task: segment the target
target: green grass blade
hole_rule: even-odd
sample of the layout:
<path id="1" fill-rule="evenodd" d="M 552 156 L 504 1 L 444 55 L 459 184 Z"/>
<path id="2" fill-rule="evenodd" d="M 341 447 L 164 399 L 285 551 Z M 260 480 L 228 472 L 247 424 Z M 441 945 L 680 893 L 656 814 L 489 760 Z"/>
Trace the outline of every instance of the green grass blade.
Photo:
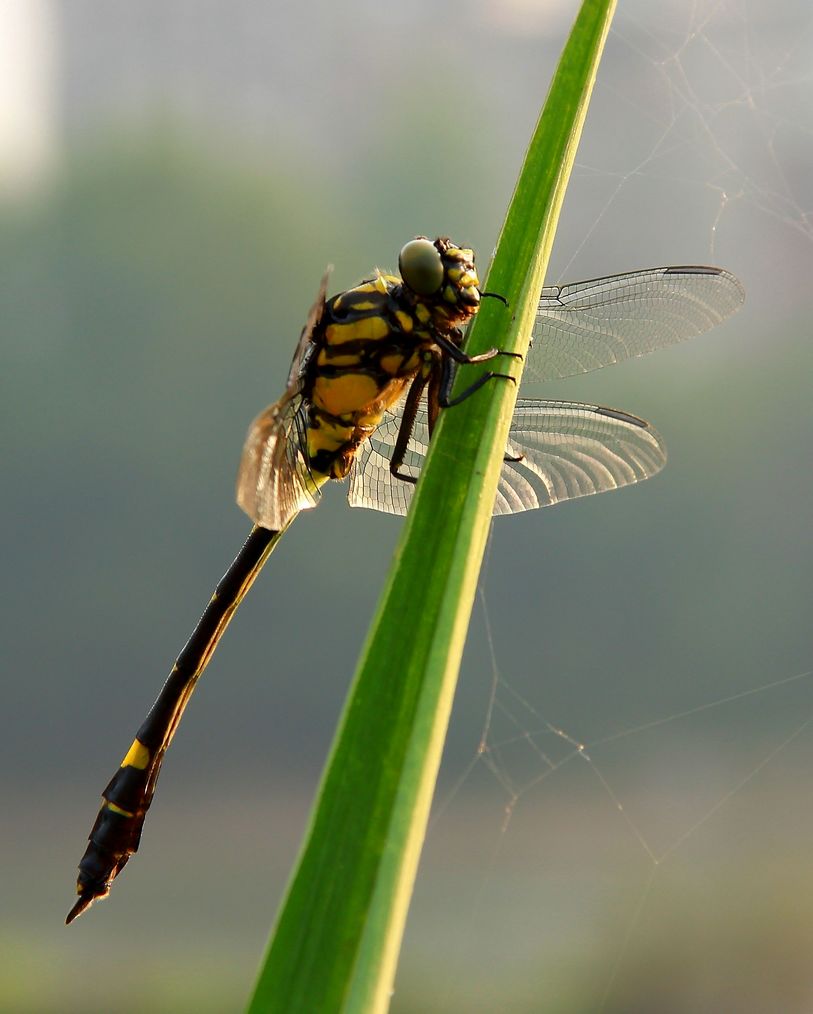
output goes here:
<path id="1" fill-rule="evenodd" d="M 381 1011 L 387 1009 L 399 949 L 444 740 L 516 393 L 513 383 L 495 381 L 457 408 L 443 413 L 347 703 L 300 860 L 292 880 L 250 1006 L 250 1012 Z M 486 287 L 509 298 L 510 310 L 487 300 L 472 329 L 467 348 L 475 353 L 493 345 L 524 353 L 566 186 L 614 7 L 613 0 L 585 0 L 563 53 L 512 198 Z M 466 369 L 467 383 L 477 376 L 473 367 Z"/>

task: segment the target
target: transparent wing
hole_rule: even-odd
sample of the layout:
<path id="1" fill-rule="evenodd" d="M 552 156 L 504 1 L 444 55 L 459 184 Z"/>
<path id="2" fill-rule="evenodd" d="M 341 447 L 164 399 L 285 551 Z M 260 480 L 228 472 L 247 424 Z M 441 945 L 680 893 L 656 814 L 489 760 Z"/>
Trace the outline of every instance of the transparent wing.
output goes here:
<path id="1" fill-rule="evenodd" d="M 516 513 L 614 489 L 642 481 L 656 474 L 664 467 L 667 457 L 665 445 L 657 431 L 642 419 L 620 410 L 574 402 L 519 400 L 511 426 L 506 454 L 523 460 L 504 463 L 494 509 L 495 516 Z"/>
<path id="2" fill-rule="evenodd" d="M 532 344 L 525 370 L 526 379 L 545 380 L 567 377 L 645 354 L 705 332 L 735 312 L 744 302 L 744 290 L 734 275 L 720 267 L 680 266 L 637 271 L 578 283 L 543 288 L 532 333 Z"/>
<path id="3" fill-rule="evenodd" d="M 319 482 L 311 475 L 304 450 L 306 446 L 307 403 L 299 394 L 285 396 L 258 415 L 251 425 L 244 445 L 237 481 L 237 502 L 255 524 L 273 530 L 280 530 L 301 510 L 314 507 L 319 499 Z"/>
<path id="4" fill-rule="evenodd" d="M 324 311 L 329 268 L 322 278 L 317 298 L 311 308 L 297 344 L 291 366 L 286 390 L 282 398 L 259 414 L 251 424 L 245 441 L 238 473 L 236 495 L 238 504 L 257 525 L 273 530 L 280 530 L 301 510 L 315 506 L 319 498 L 319 487 L 325 479 L 315 480 L 308 467 L 306 449 L 307 404 L 301 393 L 306 368 L 314 346 L 313 335 Z"/>
<path id="5" fill-rule="evenodd" d="M 512 514 L 614 489 L 643 480 L 659 472 L 666 462 L 666 450 L 661 437 L 648 423 L 623 411 L 573 402 L 519 399 L 511 426 L 506 454 L 523 460 L 503 463 L 493 515 Z M 405 514 L 415 487 L 390 475 L 389 464 L 402 416 L 396 407 L 362 446 L 356 458 L 348 496 L 350 504 L 395 514 Z M 415 476 L 419 473 L 428 447 L 427 411 L 421 406 L 403 468 Z"/>
<path id="6" fill-rule="evenodd" d="M 314 347 L 313 334 L 324 313 L 327 284 L 332 269 L 329 265 L 321 280 L 319 290 L 316 298 L 310 309 L 295 350 L 289 373 L 286 394 L 293 393 L 298 390 Z"/>

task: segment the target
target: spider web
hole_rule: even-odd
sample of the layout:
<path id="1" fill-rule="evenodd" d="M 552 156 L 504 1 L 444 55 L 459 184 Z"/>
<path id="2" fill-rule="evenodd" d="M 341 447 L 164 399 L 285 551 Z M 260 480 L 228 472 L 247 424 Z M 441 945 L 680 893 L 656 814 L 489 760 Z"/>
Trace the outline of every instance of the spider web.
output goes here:
<path id="1" fill-rule="evenodd" d="M 467 661 L 462 681 L 481 686 L 487 704 L 475 748 L 439 792 L 427 847 L 451 866 L 472 843 L 457 841 L 445 818 L 453 811 L 459 825 L 470 787 L 490 783 L 501 814 L 482 860 L 487 871 L 474 898 L 451 897 L 458 953 L 438 991 L 438 1010 L 554 1009 L 560 988 L 563 1009 L 608 1010 L 809 1009 L 811 991 L 802 948 L 791 946 L 780 976 L 765 978 L 764 938 L 756 924 L 796 916 L 809 931 L 813 913 L 796 911 L 783 883 L 777 895 L 760 882 L 753 851 L 768 848 L 766 866 L 794 855 L 781 839 L 812 830 L 798 814 L 798 804 L 809 810 L 804 783 L 813 743 L 813 669 L 715 673 L 716 657 L 696 660 L 713 690 L 692 674 L 685 707 L 672 708 L 639 697 L 626 722 L 600 709 L 625 655 L 609 652 L 594 701 L 584 700 L 582 720 L 545 685 L 555 664 L 546 657 L 544 615 L 523 637 L 535 657 L 519 671 L 494 614 L 512 592 L 494 583 L 487 558 L 470 652 L 489 663 Z M 666 5 L 620 4 L 562 220 L 550 282 L 657 264 L 698 261 L 700 256 L 733 269 L 745 282 L 748 298 L 742 343 L 758 367 L 759 346 L 783 319 L 804 313 L 804 288 L 813 268 L 813 187 L 811 182 L 813 14 L 802 4 L 699 3 Z M 728 962 L 761 948 L 754 971 L 714 1005 L 715 974 L 704 984 L 685 936 L 697 933 L 724 980 Z M 718 894 L 702 895 L 706 864 L 719 871 L 740 867 Z M 417 901 L 442 921 L 435 882 L 418 886 Z M 641 250 L 640 263 L 606 262 L 616 248 Z M 674 973 L 664 955 L 671 950 L 687 963 L 683 976 Z M 513 580 L 533 588 L 522 559 L 512 569 Z M 504 884 L 522 867 L 534 871 L 513 891 Z M 724 436 L 709 437 L 709 451 L 725 461 Z M 577 1008 L 573 1006 L 572 977 L 587 974 Z M 501 553 L 505 528 L 497 523 L 489 552 Z M 757 487 L 770 487 L 771 464 L 763 462 L 765 476 L 755 475 Z M 708 907 L 734 905 L 729 923 Z M 596 935 L 589 959 L 573 953 Z M 553 395 L 583 396 L 572 384 Z M 810 495 L 810 486 L 790 483 L 789 490 Z M 687 521 L 683 537 L 703 538 Z M 672 466 L 691 472 L 691 459 Z M 807 544 L 800 567 L 811 564 Z M 735 927 L 733 943 L 720 942 Z M 625 502 L 635 512 L 634 493 Z"/>
<path id="2" fill-rule="evenodd" d="M 490 620 L 486 594 L 482 585 L 479 592 L 480 618 L 488 647 L 491 671 L 488 705 L 476 751 L 454 783 L 437 802 L 432 824 L 436 827 L 468 782 L 485 772 L 497 787 L 501 803 L 501 818 L 493 842 L 490 869 L 468 916 L 475 927 L 487 919 L 491 881 L 499 882 L 514 820 L 521 807 L 538 808 L 555 822 L 562 818 L 555 808 L 561 801 L 561 793 L 553 793 L 553 804 L 544 792 L 547 783 L 579 765 L 588 772 L 596 799 L 586 805 L 591 815 L 604 811 L 597 824 L 598 835 L 606 836 L 605 823 L 614 821 L 635 871 L 620 911 L 601 986 L 594 999 L 596 1009 L 610 1009 L 616 976 L 622 971 L 631 941 L 639 931 L 663 869 L 680 862 L 689 844 L 755 783 L 800 742 L 809 762 L 813 716 L 813 669 L 783 677 L 610 733 L 581 741 L 574 732 L 551 721 L 537 704 L 523 697 L 501 670 Z M 630 775 L 625 763 L 658 750 L 659 735 L 671 728 L 674 737 L 664 753 L 689 767 L 688 778 L 697 775 L 689 755 L 695 741 L 692 725 L 699 719 L 714 719 L 715 713 L 754 703 L 781 712 L 783 691 L 791 692 L 796 711 L 785 729 L 754 742 L 745 755 L 732 751 L 731 764 L 723 775 L 709 762 L 710 790 L 681 800 L 679 778 L 673 778 L 674 796 L 662 795 L 665 786 L 657 781 L 647 793 Z M 679 811 L 677 819 L 663 816 L 664 805 Z M 682 751 L 675 749 L 682 736 L 689 745 Z M 627 762 L 616 763 L 620 751 L 628 753 Z M 540 854 L 539 876 L 544 878 L 544 858 Z M 576 792 L 581 805 L 584 800 L 584 787 Z M 548 850 L 540 836 L 540 853 Z M 463 939 L 460 952 L 472 942 Z"/>
<path id="3" fill-rule="evenodd" d="M 809 242 L 813 237 L 809 182 L 804 167 L 810 154 L 810 29 L 803 6 L 788 2 L 768 11 L 751 3 L 699 3 L 659 6 L 657 20 L 633 17 L 633 7 L 622 7 L 611 31 L 616 50 L 614 68 L 597 88 L 607 116 L 621 132 L 614 143 L 619 167 L 607 167 L 607 148 L 596 152 L 605 164 L 578 160 L 576 174 L 603 181 L 603 202 L 563 270 L 566 275 L 582 250 L 593 243 L 618 203 L 625 213 L 624 195 L 642 176 L 683 202 L 692 190 L 706 224 L 708 255 L 715 255 L 717 234 L 740 209 L 749 224 L 762 216 L 772 220 L 775 228 L 792 230 Z M 629 75 L 646 84 L 639 92 L 629 90 Z M 622 118 L 635 125 L 634 136 L 625 135 Z M 614 81 L 620 64 L 622 78 Z"/>

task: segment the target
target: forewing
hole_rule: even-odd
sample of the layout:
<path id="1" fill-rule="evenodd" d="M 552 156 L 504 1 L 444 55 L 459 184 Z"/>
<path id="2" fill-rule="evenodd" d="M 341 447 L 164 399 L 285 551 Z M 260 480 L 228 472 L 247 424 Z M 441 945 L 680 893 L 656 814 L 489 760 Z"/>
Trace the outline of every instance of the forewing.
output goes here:
<path id="1" fill-rule="evenodd" d="M 255 524 L 273 530 L 280 530 L 301 510 L 314 507 L 319 499 L 318 483 L 311 476 L 305 453 L 305 434 L 307 419 L 306 403 L 300 394 L 288 395 L 258 415 L 251 425 L 244 445 L 237 481 L 237 502 Z"/>
<path id="2" fill-rule="evenodd" d="M 313 334 L 324 313 L 327 284 L 332 269 L 329 265 L 321 280 L 319 290 L 316 298 L 310 309 L 295 350 L 289 373 L 286 394 L 291 394 L 299 390 L 309 359 L 314 348 L 313 339 Z"/>
<path id="3" fill-rule="evenodd" d="M 699 266 L 679 266 L 644 270 L 566 285 L 545 287 L 542 291 L 532 335 L 533 339 L 525 370 L 525 378 L 535 380 L 557 379 L 586 372 L 630 358 L 640 356 L 705 332 L 735 312 L 743 303 L 744 291 L 736 277 L 724 269 Z"/>
<path id="4" fill-rule="evenodd" d="M 286 525 L 298 511 L 315 506 L 319 498 L 319 485 L 325 480 L 314 481 L 308 466 L 306 448 L 307 404 L 301 393 L 307 363 L 314 348 L 313 335 L 324 311 L 327 281 L 330 273 L 328 268 L 322 279 L 317 297 L 310 310 L 296 347 L 289 374 L 288 385 L 282 398 L 259 414 L 251 424 L 245 441 L 238 473 L 236 495 L 238 504 L 257 525 L 277 531 Z"/>
<path id="5" fill-rule="evenodd" d="M 518 399 L 505 454 L 522 460 L 503 463 L 493 515 L 512 514 L 614 489 L 644 480 L 657 473 L 666 462 L 666 449 L 660 436 L 647 422 L 622 411 L 582 403 Z M 349 504 L 396 514 L 406 514 L 414 486 L 392 476 L 388 466 L 401 420 L 397 407 L 359 450 L 351 477 Z M 427 414 L 423 406 L 418 414 L 404 469 L 414 475 L 419 474 L 428 446 Z"/>

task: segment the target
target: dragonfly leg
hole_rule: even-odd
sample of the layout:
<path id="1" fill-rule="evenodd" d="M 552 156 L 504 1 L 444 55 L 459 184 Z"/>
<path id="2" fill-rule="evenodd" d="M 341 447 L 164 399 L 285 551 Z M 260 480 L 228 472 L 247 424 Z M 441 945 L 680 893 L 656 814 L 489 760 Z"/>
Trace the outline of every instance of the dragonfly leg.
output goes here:
<path id="1" fill-rule="evenodd" d="M 513 377 L 506 374 L 490 373 L 486 375 L 455 399 L 449 397 L 454 375 L 449 360 L 444 358 L 441 363 L 441 368 L 433 374 L 430 383 L 428 398 L 429 404 L 429 433 L 431 437 L 440 408 L 459 403 L 480 387 L 488 380 L 501 377 L 515 381 Z M 513 456 L 506 453 L 503 457 L 503 461 L 509 463 L 517 463 L 524 460 L 525 455 Z"/>
<path id="2" fill-rule="evenodd" d="M 441 375 L 437 393 L 437 404 L 444 409 L 460 404 L 491 380 L 497 378 L 506 379 L 516 384 L 516 378 L 510 374 L 493 371 L 489 371 L 478 378 L 458 395 L 454 397 L 451 396 L 451 389 L 455 375 L 452 369 L 449 359 L 444 358 L 442 362 Z"/>
<path id="3" fill-rule="evenodd" d="M 521 359 L 525 358 L 521 353 L 511 352 L 495 348 L 490 349 L 480 354 L 472 356 L 467 354 L 453 341 L 441 334 L 434 334 L 433 340 L 448 356 L 458 364 L 467 365 L 488 361 L 500 355 Z"/>
<path id="4" fill-rule="evenodd" d="M 417 478 L 400 470 L 403 463 L 412 433 L 417 412 L 424 389 L 430 377 L 419 373 L 412 382 L 407 395 L 400 427 L 390 462 L 390 472 L 396 478 L 413 484 L 417 483 Z"/>

